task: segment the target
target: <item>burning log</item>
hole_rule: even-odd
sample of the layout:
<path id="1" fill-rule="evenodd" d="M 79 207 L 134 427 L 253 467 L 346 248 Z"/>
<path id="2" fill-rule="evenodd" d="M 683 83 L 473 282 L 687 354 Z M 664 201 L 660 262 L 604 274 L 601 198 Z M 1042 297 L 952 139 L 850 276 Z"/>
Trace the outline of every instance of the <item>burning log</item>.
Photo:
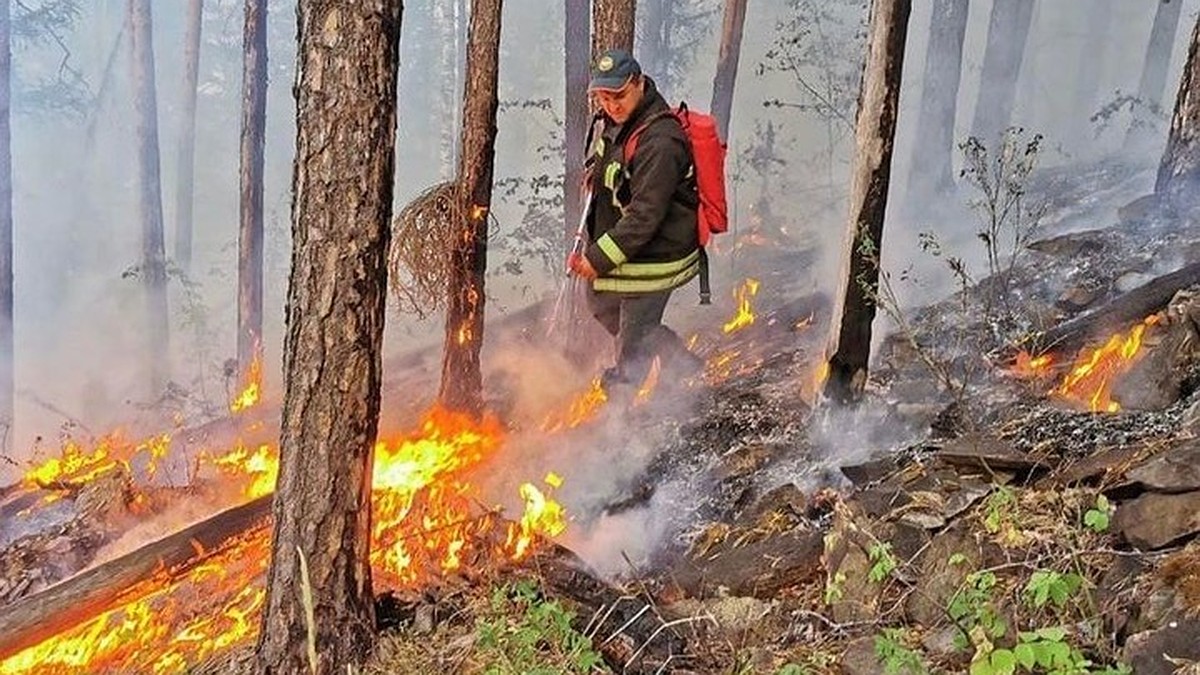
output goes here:
<path id="1" fill-rule="evenodd" d="M 1121 330 L 1166 306 L 1178 291 L 1200 283 L 1200 263 L 1193 263 L 1173 272 L 1156 278 L 1140 287 L 1119 296 L 1102 306 L 1066 321 L 1028 341 L 1023 347 L 1038 353 L 1048 351 L 1074 353 L 1099 336 L 1106 335 Z M 1015 359 L 1017 355 L 1012 353 L 1011 358 Z"/>
<path id="2" fill-rule="evenodd" d="M 262 524 L 270 516 L 271 498 L 267 496 L 223 512 L 121 557 L 102 564 L 67 579 L 43 591 L 0 609 L 0 659 L 4 659 L 82 623 L 114 607 L 131 588 L 160 570 L 172 570 L 203 556 L 206 552 L 217 548 L 234 537 Z"/>

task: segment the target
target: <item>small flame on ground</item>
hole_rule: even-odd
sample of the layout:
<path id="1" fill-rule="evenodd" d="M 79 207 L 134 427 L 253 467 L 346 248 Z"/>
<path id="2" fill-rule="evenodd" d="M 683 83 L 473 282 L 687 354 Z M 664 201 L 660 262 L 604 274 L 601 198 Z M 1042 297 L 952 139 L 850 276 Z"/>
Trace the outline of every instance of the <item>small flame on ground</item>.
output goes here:
<path id="1" fill-rule="evenodd" d="M 262 392 L 262 365 L 261 350 L 256 346 L 254 350 L 254 355 L 245 375 L 244 385 L 240 393 L 233 400 L 229 406 L 231 413 L 237 413 L 254 406 L 259 402 Z"/>
<path id="2" fill-rule="evenodd" d="M 655 357 L 645 379 L 634 397 L 633 405 L 638 406 L 648 402 L 658 383 L 661 371 L 661 358 Z"/>
<path id="3" fill-rule="evenodd" d="M 736 315 L 722 327 L 723 332 L 727 334 L 741 329 L 753 324 L 756 318 L 752 307 L 751 299 L 756 295 L 760 285 L 758 280 L 748 277 L 735 292 L 735 298 L 738 302 L 738 307 Z"/>
<path id="4" fill-rule="evenodd" d="M 1158 323 L 1158 314 L 1150 316 L 1126 332 L 1112 335 L 1105 344 L 1098 348 L 1084 350 L 1076 360 L 1075 364 L 1052 393 L 1067 399 L 1085 404 L 1091 412 L 1119 412 L 1122 406 L 1112 398 L 1111 387 L 1116 377 L 1128 370 L 1140 354 L 1146 329 Z"/>
<path id="5" fill-rule="evenodd" d="M 1054 365 L 1052 355 L 1047 353 L 1034 357 L 1024 351 L 1017 354 L 1015 363 L 1010 371 L 1017 377 L 1025 379 L 1040 377 L 1049 373 Z"/>
<path id="6" fill-rule="evenodd" d="M 552 433 L 568 429 L 573 429 L 593 419 L 608 399 L 600 378 L 594 377 L 588 389 L 574 398 L 565 411 L 553 413 L 546 416 L 540 427 L 543 432 Z"/>

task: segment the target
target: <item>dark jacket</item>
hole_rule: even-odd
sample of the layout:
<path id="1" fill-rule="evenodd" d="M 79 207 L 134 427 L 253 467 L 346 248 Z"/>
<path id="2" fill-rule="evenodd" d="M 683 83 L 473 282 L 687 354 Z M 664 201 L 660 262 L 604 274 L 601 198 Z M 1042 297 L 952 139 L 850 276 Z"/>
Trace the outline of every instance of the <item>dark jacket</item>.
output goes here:
<path id="1" fill-rule="evenodd" d="M 616 125 L 606 118 L 596 148 L 590 173 L 592 196 L 587 228 L 592 242 L 584 253 L 600 277 L 593 282 L 594 290 L 614 292 L 646 292 L 676 288 L 697 275 L 700 255 L 697 228 L 697 195 L 691 150 L 685 133 L 651 79 L 646 77 L 643 99 L 624 125 Z M 635 151 L 626 166 L 624 159 L 625 142 L 631 134 L 648 120 L 652 120 L 639 135 Z"/>

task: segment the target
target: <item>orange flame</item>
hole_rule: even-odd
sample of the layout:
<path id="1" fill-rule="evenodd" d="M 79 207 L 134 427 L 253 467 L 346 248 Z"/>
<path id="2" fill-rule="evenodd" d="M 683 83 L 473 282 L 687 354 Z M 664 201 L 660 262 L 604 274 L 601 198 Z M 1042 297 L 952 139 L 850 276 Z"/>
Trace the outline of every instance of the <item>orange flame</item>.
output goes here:
<path id="1" fill-rule="evenodd" d="M 495 554 L 516 561 L 529 554 L 539 536 L 555 537 L 567 528 L 564 508 L 530 483 L 519 488 L 525 513 L 503 533 L 490 531 L 493 513 L 478 514 L 479 496 L 464 473 L 497 453 L 506 434 L 494 417 L 477 422 L 466 416 L 436 409 L 428 413 L 416 433 L 393 440 L 380 440 L 375 448 L 371 563 L 378 589 L 410 586 L 465 565 L 472 556 Z M 257 633 L 264 596 L 263 580 L 269 559 L 270 532 L 264 527 L 241 536 L 182 575 L 167 570 L 127 592 L 123 606 L 0 662 L 0 674 L 66 675 L 72 673 L 119 672 L 177 673 L 233 645 L 247 644 Z M 207 460 L 230 475 L 246 474 L 250 482 L 244 496 L 270 493 L 278 470 L 278 452 L 265 444 L 251 451 L 241 446 Z M 560 486 L 563 480 L 551 472 L 544 480 L 551 489 Z"/>
<path id="2" fill-rule="evenodd" d="M 1144 334 L 1147 328 L 1158 323 L 1159 315 L 1151 315 L 1125 333 L 1114 334 L 1102 347 L 1082 351 L 1072 368 L 1052 394 L 1087 405 L 1088 409 L 1094 412 L 1118 412 L 1121 408 L 1120 404 L 1112 398 L 1111 386 L 1116 377 L 1128 370 L 1140 354 Z"/>
<path id="3" fill-rule="evenodd" d="M 231 412 L 236 413 L 251 407 L 259 402 L 262 390 L 262 365 L 260 349 L 256 348 L 251 362 L 245 376 L 245 384 L 241 392 L 231 402 L 229 406 Z"/>
<path id="4" fill-rule="evenodd" d="M 753 324 L 756 318 L 752 307 L 751 300 L 757 293 L 760 283 L 755 279 L 748 277 L 735 292 L 735 298 L 738 302 L 738 309 L 736 315 L 722 327 L 723 332 L 727 334 L 741 329 Z"/>
<path id="5" fill-rule="evenodd" d="M 574 399 L 564 413 L 553 413 L 546 416 L 541 425 L 541 430 L 548 433 L 552 433 L 568 429 L 573 429 L 593 419 L 601 407 L 606 403 L 608 399 L 600 378 L 596 377 L 592 381 L 589 388 Z"/>
<path id="6" fill-rule="evenodd" d="M 1015 363 L 1010 371 L 1017 377 L 1024 379 L 1030 379 L 1039 377 L 1045 375 L 1050 372 L 1054 364 L 1052 356 L 1048 353 L 1033 357 L 1028 352 L 1022 351 L 1017 354 Z"/>

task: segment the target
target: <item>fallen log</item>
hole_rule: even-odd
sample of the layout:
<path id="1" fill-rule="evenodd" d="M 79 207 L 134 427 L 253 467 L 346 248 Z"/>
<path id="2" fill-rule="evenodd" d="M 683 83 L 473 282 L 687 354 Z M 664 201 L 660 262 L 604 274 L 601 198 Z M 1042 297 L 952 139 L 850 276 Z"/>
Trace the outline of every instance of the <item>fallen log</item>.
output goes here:
<path id="1" fill-rule="evenodd" d="M 101 564 L 0 609 L 0 661 L 74 627 L 115 607 L 129 589 L 160 570 L 180 567 L 218 548 L 231 539 L 266 521 L 271 513 L 272 496 L 268 495 L 221 513 L 120 557 Z"/>
<path id="2" fill-rule="evenodd" d="M 1087 344 L 1099 338 L 1122 330 L 1167 306 L 1176 292 L 1200 283 L 1200 263 L 1193 263 L 1173 272 L 1158 277 L 1137 288 L 1119 296 L 1104 305 L 1068 320 L 1041 334 L 1034 336 L 1022 343 L 1021 347 L 1032 353 L 1058 352 L 1074 354 Z M 1009 358 L 1016 358 L 1014 349 Z"/>
<path id="3" fill-rule="evenodd" d="M 767 599 L 772 598 L 782 589 L 803 584 L 818 576 L 822 571 L 821 555 L 824 549 L 823 532 L 797 528 L 793 530 L 772 534 L 763 539 L 743 544 L 736 543 L 736 537 L 731 537 L 700 557 L 683 559 L 670 572 L 670 582 L 689 597 L 703 598 L 717 595 L 723 591 L 736 596 L 748 596 Z"/>

